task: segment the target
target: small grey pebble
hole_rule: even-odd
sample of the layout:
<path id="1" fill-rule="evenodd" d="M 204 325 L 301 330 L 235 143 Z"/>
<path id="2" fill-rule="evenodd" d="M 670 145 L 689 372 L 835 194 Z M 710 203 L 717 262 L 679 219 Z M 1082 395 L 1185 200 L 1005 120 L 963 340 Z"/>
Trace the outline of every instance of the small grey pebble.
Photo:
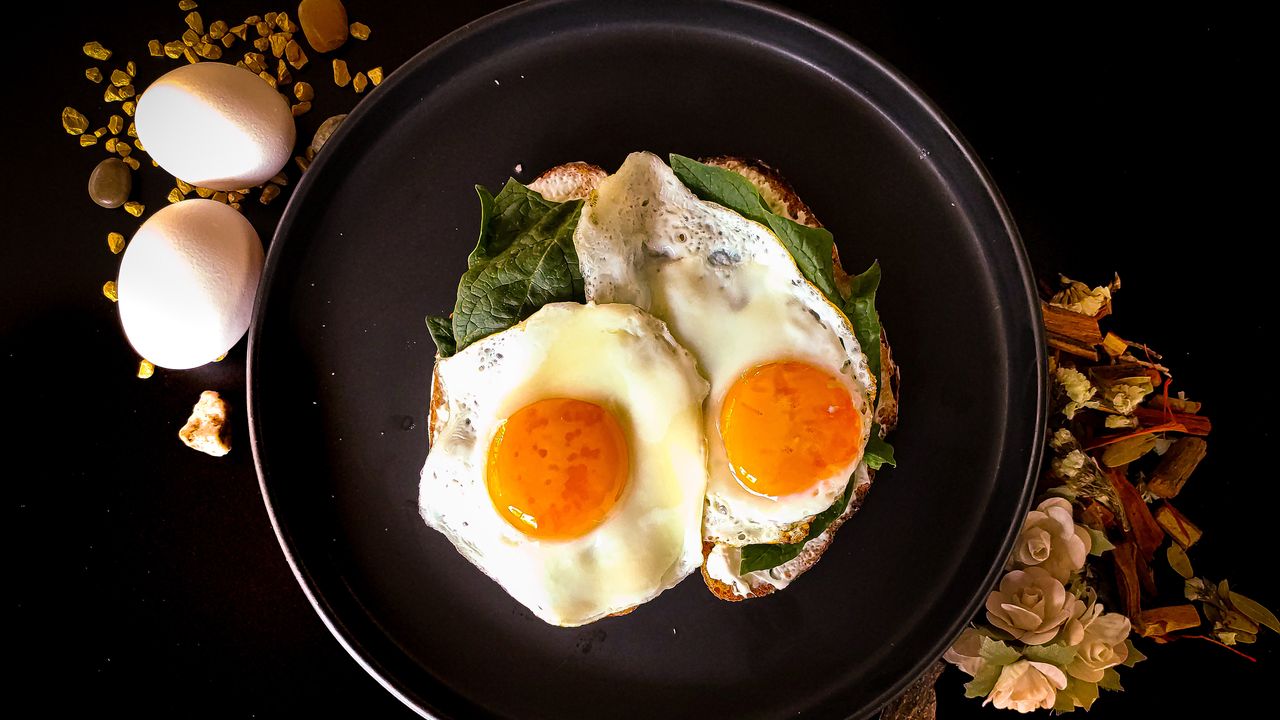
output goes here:
<path id="1" fill-rule="evenodd" d="M 107 208 L 121 207 L 128 199 L 131 189 L 131 171 L 120 158 L 107 158 L 97 165 L 92 172 L 88 184 L 88 193 L 92 200 L 100 206 Z"/>
<path id="2" fill-rule="evenodd" d="M 346 117 L 346 114 L 339 114 L 331 117 L 322 122 L 316 132 L 310 145 L 311 151 L 318 153 L 329 138 Z"/>

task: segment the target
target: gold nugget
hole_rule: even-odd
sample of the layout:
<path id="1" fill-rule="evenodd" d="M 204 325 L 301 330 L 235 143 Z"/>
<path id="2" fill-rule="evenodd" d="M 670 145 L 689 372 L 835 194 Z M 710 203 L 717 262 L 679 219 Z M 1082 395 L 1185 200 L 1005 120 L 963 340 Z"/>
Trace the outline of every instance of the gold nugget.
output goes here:
<path id="1" fill-rule="evenodd" d="M 114 303 L 118 301 L 118 293 L 116 281 L 108 281 L 102 286 L 102 291 L 105 297 Z"/>
<path id="2" fill-rule="evenodd" d="M 368 80 L 363 72 L 358 72 L 352 82 L 354 90 L 357 94 L 362 93 L 366 88 L 368 84 Z"/>
<path id="3" fill-rule="evenodd" d="M 350 25 L 350 35 L 360 40 L 368 40 L 371 30 L 366 24 L 359 22 L 355 22 Z"/>
<path id="4" fill-rule="evenodd" d="M 108 246 L 112 254 L 119 254 L 125 249 L 125 237 L 120 233 L 114 232 L 110 232 L 107 237 Z"/>
<path id="5" fill-rule="evenodd" d="M 351 78 L 345 61 L 340 59 L 335 59 L 332 61 L 333 69 L 333 75 L 335 84 L 340 87 L 344 87 L 350 82 Z"/>
<path id="6" fill-rule="evenodd" d="M 97 67 L 92 67 L 85 70 L 85 75 L 88 80 L 95 83 L 100 83 L 103 78 L 101 71 Z"/>
<path id="7" fill-rule="evenodd" d="M 154 364 L 145 359 L 140 360 L 137 372 L 137 377 L 140 379 L 147 379 L 153 376 L 155 369 Z"/>
<path id="8" fill-rule="evenodd" d="M 104 61 L 110 58 L 112 52 L 105 48 L 97 41 L 93 41 L 83 45 L 83 51 L 87 56 L 100 61 Z"/>
<path id="9" fill-rule="evenodd" d="M 375 87 L 383 81 L 384 73 L 383 68 L 380 66 L 369 70 L 367 74 L 369 79 Z"/>
<path id="10" fill-rule="evenodd" d="M 145 206 L 141 203 L 134 201 L 125 202 L 123 206 L 126 212 L 135 217 L 139 217 L 145 212 Z"/>
<path id="11" fill-rule="evenodd" d="M 150 56 L 157 57 L 163 56 L 164 52 L 161 43 L 157 40 L 153 39 L 148 42 L 148 49 Z"/>
<path id="12" fill-rule="evenodd" d="M 64 130 L 71 135 L 79 135 L 85 132 L 88 128 L 89 123 L 86 117 L 78 111 L 73 108 L 68 106 L 63 109 L 61 117 Z"/>
<path id="13" fill-rule="evenodd" d="M 270 204 L 280 193 L 279 185 L 267 184 L 262 189 L 259 200 L 264 205 Z"/>

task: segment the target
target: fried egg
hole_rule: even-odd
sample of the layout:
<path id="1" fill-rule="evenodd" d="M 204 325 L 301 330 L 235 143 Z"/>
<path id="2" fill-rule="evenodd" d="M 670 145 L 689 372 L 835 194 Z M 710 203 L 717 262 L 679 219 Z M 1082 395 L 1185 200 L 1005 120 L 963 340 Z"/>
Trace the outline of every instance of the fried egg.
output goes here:
<path id="1" fill-rule="evenodd" d="M 768 229 L 726 208 L 698 199 L 656 155 L 636 152 L 589 197 L 574 237 L 588 299 L 602 303 L 630 303 L 664 319 L 676 340 L 691 351 L 710 386 L 703 419 L 708 448 L 708 485 L 704 524 L 705 540 L 730 546 L 800 541 L 811 517 L 829 508 L 844 492 L 861 459 L 871 427 L 875 383 L 848 318 L 804 278 L 787 249 Z"/>
<path id="2" fill-rule="evenodd" d="M 463 555 L 541 619 L 559 626 L 578 626 L 642 604 L 678 582 L 702 564 L 700 522 L 707 482 L 702 409 L 708 386 L 688 352 L 677 344 L 661 321 L 631 305 L 556 303 L 544 306 L 519 325 L 482 339 L 437 364 L 438 428 L 421 476 L 419 509 L 427 524 L 443 533 Z"/>

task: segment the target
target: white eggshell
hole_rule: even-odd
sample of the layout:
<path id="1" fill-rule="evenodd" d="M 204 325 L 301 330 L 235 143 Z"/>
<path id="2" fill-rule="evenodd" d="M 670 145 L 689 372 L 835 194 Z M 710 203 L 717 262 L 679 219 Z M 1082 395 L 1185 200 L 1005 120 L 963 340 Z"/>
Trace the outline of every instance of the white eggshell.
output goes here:
<path id="1" fill-rule="evenodd" d="M 203 62 L 172 69 L 149 86 L 138 101 L 135 118 L 138 137 L 148 153 L 165 171 L 189 183 L 217 190 L 234 190 L 260 185 L 278 173 L 288 161 L 295 142 L 296 129 L 289 105 L 282 95 L 250 71 L 227 63 Z"/>
<path id="2" fill-rule="evenodd" d="M 172 204 L 156 213 L 141 226 L 130 241 L 122 261 L 118 281 L 118 305 L 125 334 L 139 355 L 159 366 L 178 370 L 201 366 L 228 352 L 243 335 L 249 326 L 263 262 L 263 248 L 254 227 L 235 210 L 213 200 L 195 199 Z"/>

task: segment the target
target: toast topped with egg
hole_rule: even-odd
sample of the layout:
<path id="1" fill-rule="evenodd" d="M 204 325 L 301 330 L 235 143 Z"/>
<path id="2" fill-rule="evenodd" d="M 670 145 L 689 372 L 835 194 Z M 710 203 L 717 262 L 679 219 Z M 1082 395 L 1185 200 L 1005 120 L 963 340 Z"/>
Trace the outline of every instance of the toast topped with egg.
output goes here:
<path id="1" fill-rule="evenodd" d="M 707 404 L 727 414 L 707 412 L 706 437 L 732 419 L 728 413 L 738 387 L 747 380 L 787 399 L 796 387 L 811 394 L 830 391 L 834 375 L 848 388 L 831 407 L 847 402 L 839 418 L 811 418 L 796 426 L 814 430 L 815 438 L 796 452 L 823 452 L 830 444 L 821 433 L 862 436 L 835 459 L 817 458 L 814 472 L 830 477 L 785 513 L 751 516 L 769 503 L 750 497 L 733 499 L 722 477 L 718 495 L 714 476 L 708 490 L 702 548 L 702 576 L 712 593 L 728 602 L 764 596 L 784 587 L 817 563 L 839 528 L 861 505 L 875 473 L 863 452 L 896 425 L 899 374 L 873 306 L 879 267 L 873 266 L 869 306 L 874 319 L 878 373 L 861 351 L 871 338 L 854 339 L 854 296 L 866 289 L 867 277 L 845 273 L 829 234 L 817 240 L 831 245 L 826 287 L 822 287 L 822 259 L 802 257 L 807 239 L 799 226 L 821 234 L 821 225 L 784 178 L 764 163 L 733 157 L 715 157 L 698 163 L 673 155 L 682 186 L 658 158 L 638 152 L 613 177 L 591 163 L 571 162 L 545 171 L 526 188 L 552 204 L 582 202 L 581 218 L 572 233 L 582 265 L 587 301 L 634 305 L 667 321 L 676 342 L 689 348 L 713 387 Z M 761 313 L 738 325 L 760 345 L 771 345 L 758 333 L 763 320 L 780 328 L 772 350 L 752 351 L 741 343 L 724 361 L 718 318 L 748 317 L 757 304 L 768 310 L 796 305 L 801 311 Z M 717 468 L 740 467 L 740 458 L 774 429 L 746 418 L 740 424 L 737 459 L 726 438 L 708 449 Z M 449 421 L 448 394 L 438 363 L 432 381 L 429 433 L 433 448 Z M 713 303 L 728 289 L 738 293 L 757 282 L 769 285 L 769 278 L 748 277 L 746 265 L 776 268 L 773 295 L 747 293 L 717 311 Z M 700 325 L 677 307 L 705 306 L 689 287 L 721 283 Z M 804 355 L 811 336 L 831 347 L 824 363 L 776 362 L 776 358 Z M 775 500 L 797 498 L 809 492 L 786 488 L 747 493 Z M 732 197 L 716 206 L 691 200 L 690 190 L 703 197 L 709 188 Z M 753 211 L 748 197 L 741 217 L 729 208 L 735 195 L 759 194 Z M 728 171 L 754 188 L 746 193 L 714 172 Z M 660 274 L 664 268 L 678 270 L 681 260 L 703 271 Z M 725 234 L 755 237 L 744 243 L 725 245 Z M 664 234 L 663 242 L 649 242 L 649 235 Z M 738 378 L 738 367 L 756 367 Z M 713 229 L 699 237 L 697 229 Z"/>
<path id="2" fill-rule="evenodd" d="M 723 600 L 736 601 L 768 595 L 784 587 L 816 564 L 840 528 L 859 508 L 874 478 L 875 470 L 860 465 L 850 481 L 854 486 L 849 503 L 824 530 L 806 541 L 813 518 L 795 523 L 777 538 L 787 544 L 803 544 L 795 557 L 767 570 L 741 573 L 742 548 L 704 540 L 703 579 L 712 593 Z M 745 179 L 754 187 L 772 212 L 811 228 L 822 227 L 812 211 L 778 172 L 763 162 L 734 156 L 701 158 L 702 163 L 731 171 Z M 600 167 L 576 162 L 555 167 L 543 173 L 529 186 L 551 200 L 587 199 L 607 174 Z M 894 428 L 897 422 L 897 394 L 900 376 L 882 327 L 880 339 L 881 367 L 875 411 L 875 419 L 882 437 Z M 832 245 L 832 258 L 836 283 L 843 292 L 848 292 L 851 277 L 841 265 L 837 249 Z"/>

